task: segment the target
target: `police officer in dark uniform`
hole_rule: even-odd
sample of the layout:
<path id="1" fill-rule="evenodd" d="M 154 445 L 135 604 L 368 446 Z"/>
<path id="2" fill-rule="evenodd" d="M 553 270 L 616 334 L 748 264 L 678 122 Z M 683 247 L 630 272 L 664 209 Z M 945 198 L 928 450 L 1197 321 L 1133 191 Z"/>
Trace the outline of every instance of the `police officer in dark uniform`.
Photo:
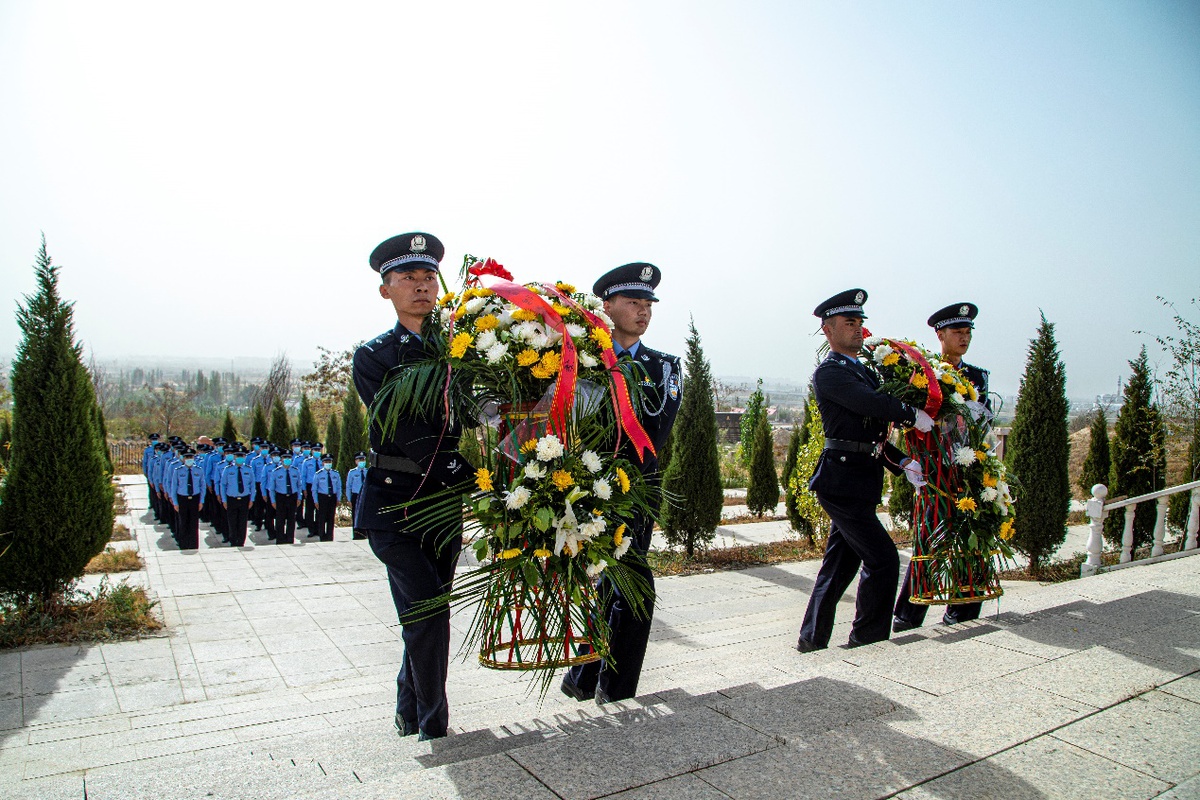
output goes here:
<path id="1" fill-rule="evenodd" d="M 903 471 L 914 484 L 923 484 L 920 465 L 887 442 L 889 425 L 895 424 L 927 431 L 933 426 L 929 415 L 879 391 L 879 378 L 857 359 L 862 347 L 865 291 L 853 288 L 828 299 L 815 309 L 831 351 L 815 371 L 811 381 L 824 426 L 825 444 L 809 486 L 832 521 L 823 562 L 815 582 L 797 644 L 801 653 L 828 647 L 837 604 L 861 566 L 855 617 L 847 645 L 852 647 L 888 639 L 890 631 L 890 616 L 899 576 L 899 559 L 896 547 L 876 515 L 876 509 L 881 499 L 884 467 L 898 474 Z"/>
<path id="2" fill-rule="evenodd" d="M 635 409 L 656 450 L 640 460 L 631 442 L 625 437 L 621 454 L 639 468 L 655 492 L 660 482 L 657 452 L 664 446 L 682 400 L 682 378 L 679 358 L 649 348 L 640 341 L 652 317 L 653 304 L 659 299 L 653 294 L 662 276 L 658 267 L 639 261 L 611 270 L 596 281 L 592 292 L 604 301 L 604 310 L 613 322 L 613 346 L 620 366 L 630 384 L 637 384 L 640 407 Z M 601 704 L 635 697 L 649 637 L 654 599 L 653 574 L 644 561 L 652 536 L 653 520 L 639 517 L 631 521 L 628 528 L 635 537 L 625 563 L 645 580 L 650 590 L 642 618 L 638 616 L 606 577 L 602 577 L 602 590 L 609 597 L 605 610 L 610 628 L 610 659 L 572 667 L 565 675 L 560 690 L 581 702 L 594 698 Z"/>
<path id="3" fill-rule="evenodd" d="M 367 452 L 360 451 L 355 454 L 355 466 L 348 471 L 345 482 L 345 492 L 351 511 L 352 517 L 357 506 L 358 497 L 365 482 L 366 474 Z M 355 540 L 368 538 L 355 527 L 352 535 Z"/>
<path id="4" fill-rule="evenodd" d="M 202 467 L 196 465 L 195 460 L 196 452 L 187 448 L 183 453 L 183 466 L 174 472 L 170 485 L 171 497 L 177 516 L 178 521 L 176 537 L 181 550 L 197 549 L 199 541 L 198 535 L 199 513 L 206 499 L 206 486 Z"/>
<path id="5" fill-rule="evenodd" d="M 972 341 L 974 322 L 979 310 L 974 303 L 960 302 L 944 307 L 929 317 L 927 324 L 933 327 L 941 345 L 942 359 L 962 372 L 976 389 L 980 400 L 990 412 L 991 408 L 988 385 L 989 371 L 962 361 Z M 892 632 L 898 633 L 922 626 L 928 609 L 927 605 L 910 602 L 912 566 L 907 572 L 895 606 Z M 978 619 L 982 603 L 948 605 L 943 616 L 943 623 L 952 624 Z"/>
<path id="6" fill-rule="evenodd" d="M 354 527 L 366 533 L 373 552 L 386 565 L 394 604 L 403 627 L 404 657 L 397 678 L 396 726 L 402 736 L 418 732 L 422 740 L 446 736 L 449 716 L 445 687 L 449 660 L 450 608 L 416 621 L 406 618 L 416 604 L 439 596 L 450 590 L 461 546 L 462 516 L 447 522 L 444 514 L 430 520 L 439 508 L 461 506 L 458 497 L 445 498 L 444 489 L 466 485 L 473 473 L 466 459 L 457 451 L 460 428 L 440 418 L 405 417 L 386 436 L 374 414 L 368 431 L 371 445 L 366 478 L 356 509 Z M 389 373 L 429 356 L 421 337 L 422 324 L 435 307 L 439 293 L 438 268 L 445 251 L 441 242 L 431 234 L 416 232 L 393 237 L 378 245 L 369 257 L 371 267 L 381 275 L 380 295 L 392 303 L 398 322 L 393 328 L 358 348 L 353 357 L 353 381 L 362 400 L 370 407 Z M 432 498 L 389 513 L 382 509 L 424 498 Z"/>
<path id="7" fill-rule="evenodd" d="M 156 517 L 158 516 L 158 497 L 150 472 L 150 467 L 152 459 L 156 452 L 156 447 L 161 436 L 157 433 L 151 433 L 148 438 L 149 444 L 144 448 L 141 461 L 142 471 L 147 483 L 149 504 Z"/>

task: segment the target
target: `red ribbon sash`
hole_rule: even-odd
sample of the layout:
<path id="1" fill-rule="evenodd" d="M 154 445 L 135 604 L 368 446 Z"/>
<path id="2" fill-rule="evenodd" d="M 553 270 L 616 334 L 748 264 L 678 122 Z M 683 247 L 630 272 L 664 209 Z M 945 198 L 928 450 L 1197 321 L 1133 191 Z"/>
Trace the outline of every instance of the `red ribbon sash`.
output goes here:
<path id="1" fill-rule="evenodd" d="M 903 342 L 889 339 L 883 340 L 895 350 L 899 350 L 919 366 L 928 383 L 927 390 L 928 394 L 925 409 L 926 413 L 931 417 L 936 417 L 944 399 L 939 381 L 932 367 L 919 350 Z"/>

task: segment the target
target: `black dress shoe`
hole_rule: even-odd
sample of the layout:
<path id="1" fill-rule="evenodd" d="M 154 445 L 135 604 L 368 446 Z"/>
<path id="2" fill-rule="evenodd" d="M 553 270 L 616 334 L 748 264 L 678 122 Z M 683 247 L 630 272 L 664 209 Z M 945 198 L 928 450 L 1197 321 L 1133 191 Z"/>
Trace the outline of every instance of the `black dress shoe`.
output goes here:
<path id="1" fill-rule="evenodd" d="M 418 725 L 415 723 L 410 723 L 403 719 L 401 713 L 396 713 L 395 718 L 395 726 L 400 736 L 408 736 L 418 732 Z"/>
<path id="2" fill-rule="evenodd" d="M 848 638 L 847 644 L 845 646 L 846 648 L 851 649 L 861 647 L 872 643 L 859 640 L 851 633 Z"/>
<path id="3" fill-rule="evenodd" d="M 819 650 L 826 649 L 826 646 L 818 646 L 801 637 L 800 637 L 795 647 L 796 650 L 803 653 L 813 652 Z"/>
<path id="4" fill-rule="evenodd" d="M 564 680 L 560 685 L 560 690 L 569 697 L 581 702 L 585 702 L 592 699 L 596 692 L 590 694 L 586 693 L 581 689 L 573 684 Z"/>
<path id="5" fill-rule="evenodd" d="M 430 740 L 444 738 L 447 734 L 432 735 L 425 732 L 421 731 L 418 736 L 418 741 L 428 741 Z"/>
<path id="6" fill-rule="evenodd" d="M 901 633 L 909 630 L 914 629 L 918 626 L 900 617 L 894 617 L 892 627 L 893 633 Z"/>

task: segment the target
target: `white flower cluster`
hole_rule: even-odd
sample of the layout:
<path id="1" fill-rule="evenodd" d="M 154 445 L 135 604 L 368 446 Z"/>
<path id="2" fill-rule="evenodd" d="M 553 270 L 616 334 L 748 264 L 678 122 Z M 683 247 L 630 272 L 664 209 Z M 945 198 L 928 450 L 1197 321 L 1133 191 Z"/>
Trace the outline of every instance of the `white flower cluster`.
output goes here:
<path id="1" fill-rule="evenodd" d="M 891 355 L 896 350 L 885 344 L 880 344 L 874 348 L 872 356 L 873 360 L 878 364 L 882 365 L 887 356 Z"/>
<path id="2" fill-rule="evenodd" d="M 954 454 L 954 460 L 956 464 L 965 467 L 972 465 L 976 460 L 976 454 L 975 450 L 968 446 L 960 446 L 955 449 Z"/>
<path id="3" fill-rule="evenodd" d="M 562 443 L 556 435 L 549 433 L 537 441 L 536 452 L 538 461 L 549 461 L 562 456 L 564 452 L 564 448 Z"/>

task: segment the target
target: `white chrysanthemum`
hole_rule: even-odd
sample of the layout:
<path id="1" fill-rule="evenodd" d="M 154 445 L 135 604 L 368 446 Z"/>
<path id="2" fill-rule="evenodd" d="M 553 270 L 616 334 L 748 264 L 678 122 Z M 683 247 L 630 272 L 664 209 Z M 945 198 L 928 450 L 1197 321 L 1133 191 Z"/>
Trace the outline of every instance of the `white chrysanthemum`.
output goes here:
<path id="1" fill-rule="evenodd" d="M 566 326 L 567 333 L 574 339 L 582 338 L 587 334 L 586 330 L 583 326 L 576 323 L 567 323 Z"/>
<path id="2" fill-rule="evenodd" d="M 954 459 L 955 463 L 961 466 L 970 466 L 975 462 L 976 458 L 975 452 L 970 446 L 960 446 L 954 450 Z"/>
<path id="3" fill-rule="evenodd" d="M 521 508 L 527 503 L 531 496 L 531 492 L 523 486 L 519 486 L 507 494 L 505 502 L 507 508 L 515 510 Z"/>
<path id="4" fill-rule="evenodd" d="M 579 362 L 582 367 L 587 368 L 593 368 L 599 365 L 599 361 L 590 354 L 581 350 L 579 353 Z"/>
<path id="5" fill-rule="evenodd" d="M 613 554 L 615 558 L 619 559 L 623 557 L 630 547 L 633 540 L 633 537 L 628 533 L 626 533 L 623 538 L 621 544 L 615 547 Z"/>
<path id="6" fill-rule="evenodd" d="M 980 493 L 980 499 L 984 502 L 992 502 L 996 500 L 999 495 L 995 487 L 985 487 Z"/>
<path id="7" fill-rule="evenodd" d="M 465 314 L 474 314 L 480 311 L 487 302 L 487 299 L 482 297 L 474 297 L 465 303 Z"/>
<path id="8" fill-rule="evenodd" d="M 581 456 L 581 460 L 584 465 L 590 472 L 594 474 L 600 471 L 602 467 L 602 463 L 598 454 L 591 450 L 585 450 Z"/>
<path id="9" fill-rule="evenodd" d="M 546 333 L 539 331 L 529 339 L 529 343 L 532 348 L 536 350 L 544 350 L 549 344 L 549 339 Z"/>
<path id="10" fill-rule="evenodd" d="M 489 364 L 495 364 L 502 360 L 508 352 L 508 345 L 501 343 L 495 343 L 492 347 L 488 348 L 485 354 L 487 360 Z"/>
<path id="11" fill-rule="evenodd" d="M 881 344 L 885 340 L 881 337 L 877 336 L 872 336 L 865 339 L 863 343 L 864 347 L 875 347 Z"/>
<path id="12" fill-rule="evenodd" d="M 524 473 L 526 477 L 535 480 L 539 480 L 545 477 L 546 473 L 546 469 L 540 464 L 536 462 L 530 462 L 524 466 Z"/>
<path id="13" fill-rule="evenodd" d="M 603 534 L 606 526 L 605 520 L 601 517 L 593 516 L 589 521 L 579 526 L 578 531 L 581 539 L 590 541 Z"/>
<path id="14" fill-rule="evenodd" d="M 509 305 L 507 305 L 496 315 L 500 329 L 506 329 L 512 326 L 514 322 L 514 319 L 512 315 L 513 306 Z"/>
<path id="15" fill-rule="evenodd" d="M 877 363 L 882 365 L 885 358 L 895 352 L 889 345 L 878 345 L 873 352 L 873 360 Z"/>
<path id="16" fill-rule="evenodd" d="M 602 308 L 603 302 L 600 298 L 595 295 L 589 294 L 585 294 L 580 303 L 583 307 L 593 310 Z"/>
<path id="17" fill-rule="evenodd" d="M 519 340 L 527 342 L 533 341 L 537 336 L 541 335 L 541 326 L 534 322 L 530 321 L 523 321 L 512 328 L 513 335 Z"/>
<path id="18" fill-rule="evenodd" d="M 555 554 L 562 553 L 565 547 L 572 557 L 580 551 L 579 530 L 577 520 L 570 502 L 566 502 L 563 516 L 556 519 L 553 524 L 556 530 L 556 534 L 554 550 Z"/>
<path id="19" fill-rule="evenodd" d="M 611 484 L 604 478 L 600 478 L 593 482 L 593 493 L 599 498 L 603 500 L 607 500 L 611 498 L 612 492 Z"/>
<path id="20" fill-rule="evenodd" d="M 443 326 L 449 325 L 453 314 L 453 309 L 447 307 L 440 310 L 439 316 L 440 321 Z"/>
<path id="21" fill-rule="evenodd" d="M 589 577 L 593 579 L 597 578 L 606 568 L 608 562 L 602 561 L 597 564 L 589 564 L 586 568 L 586 572 Z"/>
<path id="22" fill-rule="evenodd" d="M 596 316 L 602 320 L 610 330 L 613 328 L 613 321 L 602 308 L 597 308 L 595 311 Z"/>
<path id="23" fill-rule="evenodd" d="M 475 340 L 474 345 L 477 350 L 483 352 L 496 345 L 498 340 L 495 332 L 491 330 L 480 332 Z"/>
<path id="24" fill-rule="evenodd" d="M 538 461 L 548 461 L 562 456 L 564 452 L 563 446 L 560 440 L 553 434 L 548 434 L 538 440 L 536 449 Z"/>

